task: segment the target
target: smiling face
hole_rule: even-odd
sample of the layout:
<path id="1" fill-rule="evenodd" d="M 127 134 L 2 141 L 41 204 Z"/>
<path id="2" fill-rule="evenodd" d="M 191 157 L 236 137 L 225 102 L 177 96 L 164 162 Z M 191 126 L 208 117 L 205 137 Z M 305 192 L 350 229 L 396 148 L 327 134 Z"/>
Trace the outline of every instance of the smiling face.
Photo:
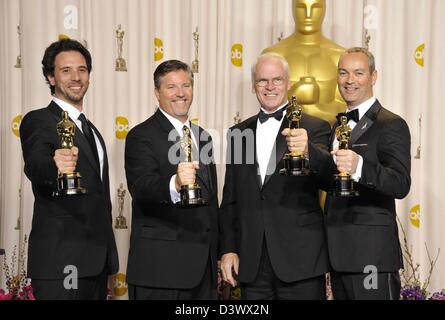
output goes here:
<path id="1" fill-rule="evenodd" d="M 55 87 L 55 91 L 54 95 L 58 98 L 72 105 L 81 111 L 82 109 L 83 98 L 87 91 L 89 86 L 89 79 L 90 77 L 87 65 L 84 57 L 80 52 L 74 51 L 65 51 L 58 54 L 55 59 L 54 66 L 54 75 L 48 75 L 48 80 L 51 85 Z"/>
<path id="2" fill-rule="evenodd" d="M 159 89 L 155 89 L 155 94 L 159 102 L 160 107 L 168 114 L 184 123 L 188 118 L 188 112 L 193 100 L 193 85 L 189 74 L 183 70 L 168 72 L 160 78 L 160 84 Z"/>
<path id="3" fill-rule="evenodd" d="M 253 86 L 252 90 L 256 95 L 258 100 L 263 108 L 268 112 L 274 112 L 287 101 L 287 93 L 291 86 L 288 75 L 282 61 L 276 58 L 270 57 L 266 57 L 259 60 L 256 66 L 253 76 Z"/>
<path id="4" fill-rule="evenodd" d="M 305 34 L 312 34 L 320 31 L 321 29 L 326 10 L 325 0 L 293 0 L 293 14 L 294 18 L 297 28 L 298 32 Z"/>
<path id="5" fill-rule="evenodd" d="M 341 56 L 339 61 L 337 82 L 339 87 L 340 93 L 350 109 L 352 109 L 369 99 L 373 97 L 373 86 L 375 85 L 377 78 L 377 71 L 375 70 L 371 71 L 369 65 L 368 58 L 364 53 L 357 52 L 353 53 L 345 53 Z"/>

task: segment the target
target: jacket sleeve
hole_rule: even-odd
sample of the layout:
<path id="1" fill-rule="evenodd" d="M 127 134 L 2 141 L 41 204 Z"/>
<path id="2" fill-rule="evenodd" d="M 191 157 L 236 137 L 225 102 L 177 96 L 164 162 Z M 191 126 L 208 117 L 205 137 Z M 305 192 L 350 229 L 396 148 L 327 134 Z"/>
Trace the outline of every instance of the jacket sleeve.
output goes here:
<path id="1" fill-rule="evenodd" d="M 320 121 L 318 125 L 313 127 L 313 129 L 308 131 L 309 144 L 308 148 L 309 154 L 309 162 L 310 168 L 315 176 L 315 178 L 319 187 L 324 190 L 329 190 L 332 180 L 332 176 L 336 171 L 336 167 L 333 158 L 329 152 L 329 141 L 331 130 L 329 123 L 325 121 Z"/>
<path id="2" fill-rule="evenodd" d="M 170 197 L 169 184 L 171 176 L 161 176 L 161 161 L 168 161 L 167 155 L 165 155 L 165 160 L 159 152 L 159 148 L 154 145 L 153 140 L 148 138 L 149 135 L 144 133 L 140 130 L 130 132 L 126 139 L 125 152 L 125 170 L 128 187 L 133 199 L 138 202 L 146 204 L 154 203 L 155 204 L 172 204 Z"/>
<path id="3" fill-rule="evenodd" d="M 34 111 L 27 114 L 22 121 L 20 128 L 20 135 L 25 166 L 24 169 L 26 175 L 34 185 L 41 187 L 50 189 L 51 191 L 55 189 L 58 174 L 58 170 L 53 159 L 55 150 L 57 149 L 57 136 L 55 127 L 51 127 L 51 123 L 45 117 L 45 113 L 38 111 Z"/>
<path id="4" fill-rule="evenodd" d="M 410 148 L 410 134 L 409 129 L 405 121 L 401 118 L 396 118 L 384 126 L 384 130 L 380 136 L 377 145 L 377 160 L 375 161 L 365 158 L 363 160 L 362 176 L 359 183 L 384 194 L 399 199 L 403 198 L 409 193 L 411 181 L 410 172 L 411 163 Z"/>

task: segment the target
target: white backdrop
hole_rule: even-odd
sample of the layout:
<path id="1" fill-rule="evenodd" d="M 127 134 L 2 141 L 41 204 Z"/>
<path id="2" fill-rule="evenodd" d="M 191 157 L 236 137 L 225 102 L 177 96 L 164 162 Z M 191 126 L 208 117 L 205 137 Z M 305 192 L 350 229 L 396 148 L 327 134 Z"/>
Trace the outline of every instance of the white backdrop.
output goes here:
<path id="1" fill-rule="evenodd" d="M 230 127 L 237 112 L 244 119 L 256 113 L 259 108 L 250 87 L 250 64 L 263 49 L 277 42 L 281 33 L 288 37 L 294 30 L 290 0 L 29 0 L 0 0 L 0 122 L 1 126 L 0 187 L 0 248 L 6 248 L 9 262 L 12 250 L 30 230 L 33 198 L 29 182 L 23 173 L 23 162 L 17 129 L 20 123 L 20 116 L 33 109 L 46 106 L 50 99 L 50 92 L 41 73 L 41 61 L 45 48 L 62 34 L 86 43 L 93 56 L 93 73 L 86 101 L 86 114 L 104 135 L 109 154 L 113 215 L 117 216 L 117 190 L 120 183 L 126 184 L 124 169 L 124 136 L 127 131 L 154 113 L 156 102 L 153 93 L 152 73 L 158 64 L 167 59 L 178 59 L 191 63 L 195 52 L 192 33 L 199 27 L 199 53 L 200 69 L 195 82 L 195 99 L 190 113 L 206 128 L 214 129 L 221 137 L 224 129 Z M 441 163 L 443 158 L 441 126 L 445 111 L 441 104 L 441 86 L 444 82 L 445 54 L 443 39 L 445 0 L 327 0 L 327 12 L 323 27 L 324 35 L 344 47 L 363 45 L 364 28 L 368 29 L 371 37 L 370 48 L 375 55 L 379 74 L 375 92 L 383 105 L 406 119 L 412 133 L 412 191 L 406 199 L 398 202 L 398 212 L 423 277 L 427 275 L 429 266 L 425 248 L 426 242 L 432 254 L 445 245 L 445 238 L 440 235 L 445 225 L 444 203 L 440 183 L 445 180 Z M 127 62 L 128 72 L 116 72 L 113 67 L 117 57 L 116 30 L 119 23 L 125 31 L 123 57 Z M 129 237 L 129 230 L 115 230 L 120 254 L 122 280 L 125 276 Z M 445 258 L 442 252 L 432 278 L 431 291 L 445 287 Z M 127 191 L 125 200 L 124 213 L 130 226 L 131 200 Z M 124 283 L 117 281 L 115 294 L 122 298 L 126 293 Z M 219 185 L 222 190 L 224 169 L 219 165 Z M 22 68 L 14 68 L 21 49 Z M 421 144 L 421 159 L 413 159 Z M 4 277 L 0 271 L 0 288 L 4 287 Z M 17 32 L 17 25 L 21 26 L 21 42 Z M 20 230 L 15 230 L 20 215 Z M 223 141 L 217 147 L 223 153 Z M 422 120 L 421 131 L 418 124 L 421 116 Z M 116 126 L 117 116 L 121 124 Z"/>

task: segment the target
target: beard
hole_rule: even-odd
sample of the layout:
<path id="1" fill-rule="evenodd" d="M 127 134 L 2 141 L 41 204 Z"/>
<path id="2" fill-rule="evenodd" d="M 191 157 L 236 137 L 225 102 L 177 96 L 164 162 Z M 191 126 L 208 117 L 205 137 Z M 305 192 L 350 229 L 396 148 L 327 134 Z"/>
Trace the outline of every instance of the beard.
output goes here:
<path id="1" fill-rule="evenodd" d="M 65 94 L 68 99 L 69 97 L 69 100 L 77 103 L 82 101 L 84 96 L 86 92 L 84 90 L 82 93 L 76 94 L 68 92 Z"/>
<path id="2" fill-rule="evenodd" d="M 58 86 L 56 86 L 55 93 L 56 91 L 56 96 L 69 103 L 76 104 L 82 102 L 88 88 L 88 83 L 86 83 L 85 85 L 84 83 L 82 90 L 77 93 L 76 92 L 72 92 L 69 88 Z"/>

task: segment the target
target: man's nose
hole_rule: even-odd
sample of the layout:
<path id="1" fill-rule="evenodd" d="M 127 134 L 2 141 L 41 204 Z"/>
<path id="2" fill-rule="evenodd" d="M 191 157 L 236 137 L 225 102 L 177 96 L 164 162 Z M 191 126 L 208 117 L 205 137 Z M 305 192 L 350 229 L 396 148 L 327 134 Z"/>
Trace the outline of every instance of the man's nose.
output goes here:
<path id="1" fill-rule="evenodd" d="M 267 83 L 266 88 L 268 90 L 272 90 L 277 86 L 273 84 L 273 80 L 269 80 Z"/>
<path id="2" fill-rule="evenodd" d="M 182 87 L 178 87 L 177 90 L 177 91 L 176 95 L 181 97 L 184 96 L 184 91 Z"/>
<path id="3" fill-rule="evenodd" d="M 79 72 L 75 71 L 74 70 L 71 74 L 71 79 L 75 81 L 77 81 L 80 79 L 80 75 Z"/>
<path id="4" fill-rule="evenodd" d="M 355 77 L 353 73 L 350 73 L 347 77 L 346 82 L 349 83 L 353 83 L 355 81 Z"/>

